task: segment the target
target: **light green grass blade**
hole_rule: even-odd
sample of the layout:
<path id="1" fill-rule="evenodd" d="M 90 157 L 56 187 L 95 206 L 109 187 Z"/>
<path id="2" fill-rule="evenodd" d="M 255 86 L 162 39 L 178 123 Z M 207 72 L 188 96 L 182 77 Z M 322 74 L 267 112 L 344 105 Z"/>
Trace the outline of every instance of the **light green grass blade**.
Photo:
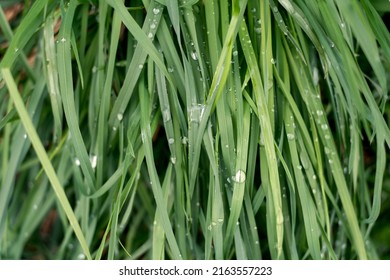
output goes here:
<path id="1" fill-rule="evenodd" d="M 58 178 L 35 129 L 21 98 L 16 85 L 9 69 L 1 69 L 2 74 L 19 115 L 28 136 L 46 173 L 52 185 L 54 191 L 69 220 L 69 222 L 79 240 L 84 252 L 88 259 L 92 259 L 83 233 L 77 220 L 70 204 Z"/>

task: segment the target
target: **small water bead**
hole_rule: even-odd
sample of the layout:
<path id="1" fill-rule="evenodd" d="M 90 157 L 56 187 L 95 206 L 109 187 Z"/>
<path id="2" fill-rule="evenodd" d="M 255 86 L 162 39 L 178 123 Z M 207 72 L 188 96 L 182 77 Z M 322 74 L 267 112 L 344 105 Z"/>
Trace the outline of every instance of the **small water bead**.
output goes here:
<path id="1" fill-rule="evenodd" d="M 153 22 L 150 26 L 151 29 L 155 29 L 156 28 L 156 24 L 154 23 Z"/>
<path id="2" fill-rule="evenodd" d="M 200 122 L 203 117 L 205 109 L 205 105 L 201 104 L 195 104 L 197 105 L 193 105 L 190 109 L 190 121 L 195 122 Z"/>
<path id="3" fill-rule="evenodd" d="M 258 34 L 261 34 L 262 29 L 259 27 L 257 28 L 255 28 L 255 32 Z"/>
<path id="4" fill-rule="evenodd" d="M 219 218 L 217 221 L 220 223 L 223 223 L 224 221 L 224 219 L 223 218 Z"/>
<path id="5" fill-rule="evenodd" d="M 115 126 L 113 126 L 112 130 L 115 131 L 117 130 L 117 127 Z"/>
<path id="6" fill-rule="evenodd" d="M 169 73 L 173 73 L 174 72 L 174 68 L 172 67 L 168 67 L 168 69 L 167 69 Z"/>
<path id="7" fill-rule="evenodd" d="M 288 140 L 292 141 L 293 140 L 295 139 L 295 135 L 290 133 L 288 133 L 287 136 Z"/>
<path id="8" fill-rule="evenodd" d="M 234 50 L 232 54 L 234 55 L 232 56 L 237 56 L 238 55 L 238 51 L 236 50 L 235 51 Z"/>
<path id="9" fill-rule="evenodd" d="M 319 75 L 318 68 L 316 67 L 314 67 L 313 72 L 313 81 L 315 85 L 318 85 L 319 79 Z"/>
<path id="10" fill-rule="evenodd" d="M 191 55 L 192 59 L 196 61 L 198 58 L 198 56 L 196 52 L 195 51 L 191 53 Z"/>
<path id="11" fill-rule="evenodd" d="M 156 8 L 153 8 L 153 14 L 155 15 L 159 14 L 160 10 L 161 9 Z"/>
<path id="12" fill-rule="evenodd" d="M 38 205 L 36 203 L 35 205 L 34 203 L 33 208 L 34 211 L 38 209 Z"/>
<path id="13" fill-rule="evenodd" d="M 326 124 L 322 124 L 321 127 L 322 130 L 327 130 L 328 129 L 328 125 Z"/>
<path id="14" fill-rule="evenodd" d="M 123 117 L 123 114 L 119 113 L 117 115 L 117 119 L 120 121 L 122 121 Z"/>
<path id="15" fill-rule="evenodd" d="M 165 123 L 170 121 L 171 120 L 171 116 L 170 111 L 169 109 L 164 109 L 162 112 L 163 122 Z"/>
<path id="16" fill-rule="evenodd" d="M 148 38 L 151 38 L 149 39 L 153 38 L 153 33 L 149 32 L 148 34 Z"/>
<path id="17" fill-rule="evenodd" d="M 75 162 L 76 166 L 80 166 L 81 163 L 79 159 L 77 158 L 76 157 Z"/>
<path id="18" fill-rule="evenodd" d="M 77 257 L 77 259 L 82 260 L 84 260 L 85 259 L 85 255 L 82 253 L 80 253 Z"/>
<path id="19" fill-rule="evenodd" d="M 317 178 L 317 176 L 315 174 L 312 176 L 313 180 L 316 180 Z"/>
<path id="20" fill-rule="evenodd" d="M 340 26 L 342 27 L 340 28 L 345 28 L 345 23 L 343 22 L 341 22 Z"/>
<path id="21" fill-rule="evenodd" d="M 321 110 L 317 110 L 316 113 L 318 116 L 322 116 L 323 115 L 323 111 Z"/>
<path id="22" fill-rule="evenodd" d="M 64 43 L 66 42 L 66 39 L 63 37 L 62 36 L 61 42 Z"/>
<path id="23" fill-rule="evenodd" d="M 25 139 L 27 139 L 27 134 L 24 134 L 23 137 Z"/>
<path id="24" fill-rule="evenodd" d="M 332 164 L 334 162 L 332 161 L 334 160 L 330 159 L 328 160 L 329 164 Z"/>
<path id="25" fill-rule="evenodd" d="M 271 62 L 272 64 L 276 64 L 276 60 L 273 58 L 271 58 Z"/>
<path id="26" fill-rule="evenodd" d="M 234 182 L 239 183 L 244 183 L 246 179 L 246 175 L 244 171 L 242 170 L 238 170 L 235 175 L 234 175 L 232 179 L 233 179 Z"/>
<path id="27" fill-rule="evenodd" d="M 168 141 L 169 146 L 170 145 L 174 144 L 175 141 L 174 138 L 169 138 Z"/>
<path id="28" fill-rule="evenodd" d="M 299 165 L 296 167 L 300 170 L 302 170 L 302 166 L 300 165 Z"/>
<path id="29" fill-rule="evenodd" d="M 144 65 L 143 64 L 139 64 L 138 68 L 141 69 L 142 69 Z"/>
<path id="30" fill-rule="evenodd" d="M 97 165 L 97 157 L 98 156 L 94 155 L 90 157 L 90 160 L 92 168 L 95 169 Z"/>
<path id="31" fill-rule="evenodd" d="M 188 138 L 184 136 L 183 138 L 182 136 L 182 143 L 183 145 L 187 145 L 188 143 Z"/>
<path id="32" fill-rule="evenodd" d="M 272 8 L 273 12 L 277 13 L 278 12 L 278 8 L 276 7 L 274 7 Z"/>
<path id="33" fill-rule="evenodd" d="M 325 139 L 329 140 L 331 137 L 329 134 L 326 134 L 325 137 Z"/>

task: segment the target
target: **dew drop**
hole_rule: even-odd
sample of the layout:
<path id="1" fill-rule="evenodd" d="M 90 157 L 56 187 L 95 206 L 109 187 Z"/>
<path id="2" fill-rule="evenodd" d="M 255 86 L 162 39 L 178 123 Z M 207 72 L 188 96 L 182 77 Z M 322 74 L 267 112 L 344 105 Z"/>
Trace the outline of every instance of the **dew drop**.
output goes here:
<path id="1" fill-rule="evenodd" d="M 163 121 L 165 123 L 170 121 L 171 120 L 171 116 L 170 111 L 169 109 L 164 109 L 162 113 Z"/>
<path id="2" fill-rule="evenodd" d="M 155 15 L 159 14 L 160 10 L 161 9 L 155 8 L 153 10 L 153 14 Z"/>
<path id="3" fill-rule="evenodd" d="M 76 166 L 80 166 L 81 163 L 79 159 L 77 158 L 76 157 L 75 162 Z"/>
<path id="4" fill-rule="evenodd" d="M 234 55 L 232 56 L 237 56 L 238 55 L 238 51 L 236 50 L 235 51 L 234 50 L 232 54 Z"/>
<path id="5" fill-rule="evenodd" d="M 119 113 L 117 114 L 117 118 L 120 122 L 123 118 L 123 114 Z"/>
<path id="6" fill-rule="evenodd" d="M 154 23 L 153 22 L 150 26 L 151 29 L 155 29 L 156 28 L 156 24 Z"/>
<path id="7" fill-rule="evenodd" d="M 197 105 L 193 105 L 190 109 L 190 121 L 193 122 L 200 122 L 203 116 L 205 109 L 205 105 L 201 104 L 195 104 Z"/>
<path id="8" fill-rule="evenodd" d="M 294 134 L 290 133 L 288 133 L 287 136 L 288 140 L 292 141 L 292 140 L 296 139 L 295 138 Z"/>
<path id="9" fill-rule="evenodd" d="M 143 64 L 139 64 L 138 67 L 140 69 L 144 68 L 143 67 Z"/>
<path id="10" fill-rule="evenodd" d="M 318 69 L 317 67 L 314 67 L 313 72 L 313 79 L 314 85 L 318 85 L 319 80 L 319 76 Z"/>
<path id="11" fill-rule="evenodd" d="M 303 166 L 299 165 L 296 167 L 300 170 L 303 168 L 301 167 Z"/>
<path id="12" fill-rule="evenodd" d="M 84 260 L 85 259 L 85 255 L 82 253 L 80 253 L 77 257 L 77 259 L 82 260 Z"/>
<path id="13" fill-rule="evenodd" d="M 183 138 L 182 136 L 182 143 L 183 145 L 187 145 L 188 143 L 188 138 L 184 136 Z"/>
<path id="14" fill-rule="evenodd" d="M 90 158 L 91 165 L 93 169 L 95 169 L 97 165 L 97 157 L 96 155 L 92 155 Z"/>
<path id="15" fill-rule="evenodd" d="M 323 115 L 323 111 L 321 110 L 317 110 L 316 113 L 318 116 L 322 116 Z"/>
<path id="16" fill-rule="evenodd" d="M 27 139 L 27 134 L 24 134 L 23 137 L 25 139 Z"/>
<path id="17" fill-rule="evenodd" d="M 328 125 L 326 124 L 322 124 L 321 127 L 322 130 L 327 130 L 328 129 Z"/>
<path id="18" fill-rule="evenodd" d="M 66 42 L 66 39 L 63 37 L 62 36 L 61 42 L 64 43 Z"/>
<path id="19" fill-rule="evenodd" d="M 172 145 L 172 143 L 173 145 L 175 141 L 174 138 L 169 138 L 168 140 L 168 144 Z"/>
<path id="20" fill-rule="evenodd" d="M 170 159 L 171 163 L 175 165 L 176 163 L 176 157 L 171 157 Z"/>
<path id="21" fill-rule="evenodd" d="M 168 67 L 168 69 L 167 69 L 169 73 L 173 73 L 174 72 L 174 68 L 172 67 Z"/>
<path id="22" fill-rule="evenodd" d="M 153 33 L 149 32 L 148 34 L 148 38 L 151 38 L 149 39 L 153 38 Z"/>
<path id="23" fill-rule="evenodd" d="M 246 175 L 244 171 L 242 170 L 238 170 L 234 176 L 232 178 L 234 182 L 239 183 L 244 183 L 246 179 Z"/>
<path id="24" fill-rule="evenodd" d="M 33 210 L 37 210 L 38 209 L 38 205 L 36 204 L 33 205 Z"/>
<path id="25" fill-rule="evenodd" d="M 271 58 L 271 62 L 272 64 L 276 64 L 276 60 L 273 58 Z"/>
<path id="26" fill-rule="evenodd" d="M 191 56 L 193 60 L 197 60 L 198 58 L 198 56 L 196 52 L 193 52 L 192 51 Z"/>

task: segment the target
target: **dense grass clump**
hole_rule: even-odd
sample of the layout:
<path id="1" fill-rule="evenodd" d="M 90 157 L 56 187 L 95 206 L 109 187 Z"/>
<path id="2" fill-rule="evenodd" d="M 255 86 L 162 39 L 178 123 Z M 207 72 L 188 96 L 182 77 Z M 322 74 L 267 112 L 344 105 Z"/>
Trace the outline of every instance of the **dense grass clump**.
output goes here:
<path id="1" fill-rule="evenodd" d="M 1 1 L 0 9 L 0 258 L 91 259 L 375 259 L 390 257 L 390 202 L 390 167 L 387 162 L 390 143 L 390 110 L 388 91 L 390 74 L 390 35 L 382 19 L 390 12 L 389 1 L 350 0 L 346 1 L 326 0 L 203 1 L 189 0 L 124 1 L 116 0 L 37 0 L 33 1 Z"/>

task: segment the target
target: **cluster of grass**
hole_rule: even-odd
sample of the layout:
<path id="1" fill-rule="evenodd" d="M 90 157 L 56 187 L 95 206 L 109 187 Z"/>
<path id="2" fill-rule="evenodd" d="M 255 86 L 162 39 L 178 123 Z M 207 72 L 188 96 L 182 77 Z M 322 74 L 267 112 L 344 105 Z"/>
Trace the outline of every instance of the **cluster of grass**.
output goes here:
<path id="1" fill-rule="evenodd" d="M 390 170 L 387 160 L 390 143 L 388 88 L 390 61 L 390 35 L 379 14 L 390 11 L 388 1 L 234 0 L 147 0 L 139 1 L 99 0 L 20 1 L 24 6 L 23 12 L 9 23 L 3 10 L 16 1 L 4 1 L 0 4 L 1 56 L 0 71 L 0 258 L 99 259 L 374 259 L 388 257 L 390 224 L 382 223 L 376 228 L 376 222 L 389 216 Z"/>

